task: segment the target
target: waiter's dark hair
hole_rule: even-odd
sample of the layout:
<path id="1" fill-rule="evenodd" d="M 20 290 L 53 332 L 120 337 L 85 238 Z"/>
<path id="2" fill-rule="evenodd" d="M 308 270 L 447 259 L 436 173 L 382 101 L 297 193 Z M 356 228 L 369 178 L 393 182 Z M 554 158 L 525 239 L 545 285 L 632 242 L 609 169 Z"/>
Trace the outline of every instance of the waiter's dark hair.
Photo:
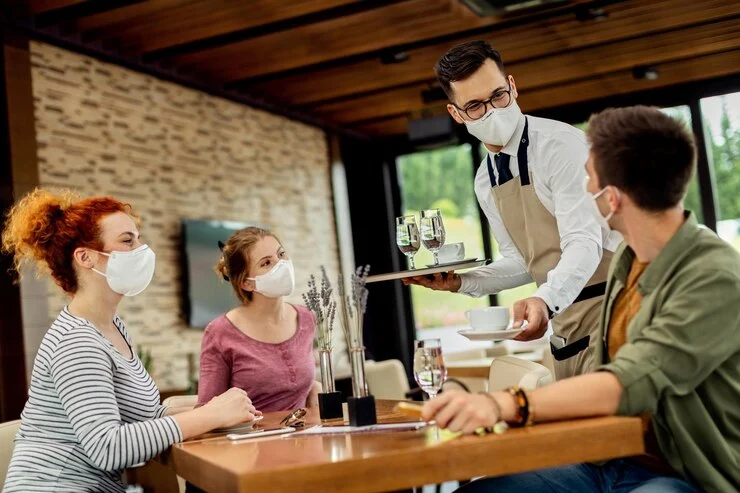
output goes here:
<path id="1" fill-rule="evenodd" d="M 641 106 L 608 109 L 590 118 L 587 133 L 594 167 L 599 180 L 599 187 L 614 186 L 626 193 L 642 209 L 656 212 L 674 207 L 682 201 L 695 169 L 696 149 L 693 135 L 683 121 L 670 117 L 655 107 Z"/>
<path id="2" fill-rule="evenodd" d="M 503 74 L 505 74 L 503 61 L 500 53 L 491 46 L 488 42 L 480 40 L 476 40 L 457 45 L 450 49 L 435 65 L 434 69 L 439 83 L 450 100 L 453 100 L 454 93 L 451 87 L 451 83 L 456 81 L 463 80 L 470 76 L 475 72 L 489 59 L 494 61 Z"/>

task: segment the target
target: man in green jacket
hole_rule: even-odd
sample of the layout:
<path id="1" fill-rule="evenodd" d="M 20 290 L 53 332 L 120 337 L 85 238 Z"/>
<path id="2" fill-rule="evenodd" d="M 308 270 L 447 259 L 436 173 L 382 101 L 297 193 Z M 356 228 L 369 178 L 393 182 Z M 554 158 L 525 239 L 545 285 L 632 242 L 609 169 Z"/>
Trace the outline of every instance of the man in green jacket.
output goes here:
<path id="1" fill-rule="evenodd" d="M 477 480 L 462 488 L 463 492 L 563 491 L 718 492 L 740 491 L 740 284 L 740 255 L 728 244 L 697 223 L 694 215 L 683 210 L 683 200 L 695 166 L 695 144 L 685 126 L 654 108 L 638 106 L 604 111 L 590 120 L 588 135 L 591 145 L 585 186 L 597 220 L 624 235 L 625 242 L 615 253 L 609 272 L 601 324 L 603 364 L 597 372 L 568 379 L 527 393 L 519 389 L 483 395 L 445 393 L 427 403 L 422 416 L 454 431 L 471 432 L 480 427 L 489 427 L 501 420 L 517 425 L 601 415 L 641 416 L 645 427 L 645 455 L 613 460 L 601 465 L 582 464 L 505 477 Z"/>

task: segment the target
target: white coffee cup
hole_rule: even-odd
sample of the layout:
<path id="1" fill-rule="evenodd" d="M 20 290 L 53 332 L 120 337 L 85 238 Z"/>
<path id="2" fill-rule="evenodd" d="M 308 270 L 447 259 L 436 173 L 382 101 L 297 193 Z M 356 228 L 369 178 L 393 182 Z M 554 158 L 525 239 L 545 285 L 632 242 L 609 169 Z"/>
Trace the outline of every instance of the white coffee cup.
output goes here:
<path id="1" fill-rule="evenodd" d="M 466 311 L 465 315 L 471 327 L 476 330 L 503 330 L 508 327 L 510 319 L 510 311 L 508 307 L 496 306 L 471 309 Z"/>
<path id="2" fill-rule="evenodd" d="M 449 263 L 466 259 L 465 258 L 465 248 L 463 243 L 459 242 L 460 243 L 452 243 L 443 245 L 438 252 L 439 263 Z"/>

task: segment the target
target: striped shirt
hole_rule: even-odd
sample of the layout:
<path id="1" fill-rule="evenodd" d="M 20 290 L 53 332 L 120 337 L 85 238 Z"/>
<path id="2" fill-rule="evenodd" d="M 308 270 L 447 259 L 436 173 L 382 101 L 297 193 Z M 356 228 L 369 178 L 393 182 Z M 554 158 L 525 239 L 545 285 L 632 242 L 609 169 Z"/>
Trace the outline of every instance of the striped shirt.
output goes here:
<path id="1" fill-rule="evenodd" d="M 87 320 L 72 316 L 65 307 L 59 315 L 43 339 L 34 363 L 28 400 L 25 406 L 3 492 L 106 492 L 125 491 L 120 477 L 125 468 L 151 459 L 182 439 L 181 429 L 173 418 L 164 416 L 166 408 L 160 404 L 158 390 L 137 356 L 127 359 Z M 116 316 L 113 322 L 131 348 L 132 344 L 122 321 Z"/>

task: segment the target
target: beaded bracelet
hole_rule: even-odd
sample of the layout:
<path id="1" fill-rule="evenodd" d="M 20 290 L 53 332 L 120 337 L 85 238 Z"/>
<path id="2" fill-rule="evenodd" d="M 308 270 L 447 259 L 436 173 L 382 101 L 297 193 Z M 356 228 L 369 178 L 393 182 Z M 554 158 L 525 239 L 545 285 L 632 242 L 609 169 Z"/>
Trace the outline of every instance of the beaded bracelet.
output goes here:
<path id="1" fill-rule="evenodd" d="M 529 402 L 528 397 L 524 391 L 517 386 L 513 386 L 505 390 L 508 392 L 516 399 L 517 409 L 517 419 L 510 425 L 516 427 L 522 427 L 531 424 L 529 419 L 530 417 Z"/>
<path id="2" fill-rule="evenodd" d="M 525 391 L 523 391 L 526 397 L 527 397 L 528 409 L 528 418 L 526 424 L 525 422 L 525 426 L 532 426 L 535 422 L 535 409 L 530 395 Z"/>

